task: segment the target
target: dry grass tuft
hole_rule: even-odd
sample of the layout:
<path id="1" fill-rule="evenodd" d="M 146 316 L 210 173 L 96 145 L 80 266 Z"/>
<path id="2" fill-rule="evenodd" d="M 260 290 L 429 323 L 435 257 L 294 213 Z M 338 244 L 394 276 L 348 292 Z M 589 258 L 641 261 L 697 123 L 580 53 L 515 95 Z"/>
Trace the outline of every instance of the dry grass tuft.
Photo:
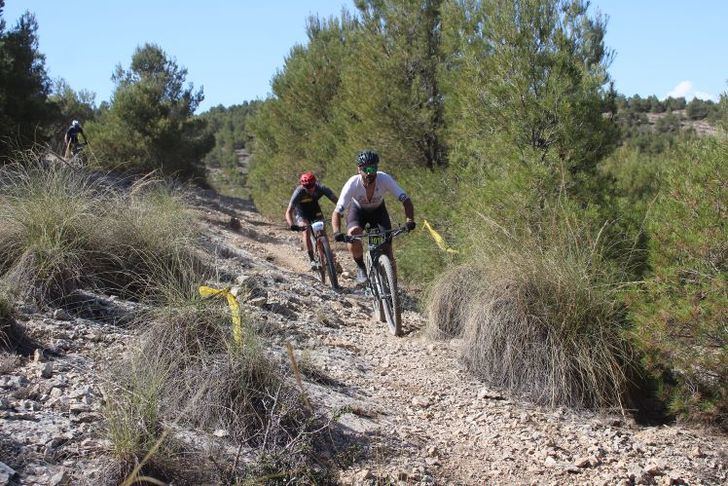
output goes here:
<path id="1" fill-rule="evenodd" d="M 481 256 L 480 260 L 452 270 L 441 279 L 433 289 L 430 310 L 430 335 L 463 337 L 462 359 L 470 370 L 490 384 L 503 388 L 541 404 L 583 407 L 622 407 L 633 359 L 624 335 L 625 322 L 619 300 L 612 289 L 598 274 L 593 253 L 567 253 L 560 250 L 545 252 L 530 250 L 530 245 L 514 245 L 513 249 L 493 255 Z"/>
<path id="2" fill-rule="evenodd" d="M 125 463 L 141 460 L 159 440 L 161 444 L 152 457 L 166 464 L 173 464 L 180 454 L 166 444 L 174 439 L 172 430 L 177 426 L 209 433 L 219 429 L 225 430 L 231 440 L 256 449 L 260 457 L 276 457 L 280 469 L 295 469 L 307 463 L 315 420 L 304 408 L 300 396 L 285 378 L 283 369 L 265 356 L 252 328 L 245 319 L 243 344 L 235 343 L 232 338 L 230 312 L 224 302 L 214 299 L 201 299 L 192 284 L 200 278 L 190 266 L 188 274 L 170 275 L 151 297 L 157 305 L 137 320 L 142 332 L 135 350 L 113 371 L 114 388 L 107 412 L 109 437 L 115 446 L 115 455 Z M 238 479 L 250 476 L 252 469 L 233 458 L 216 457 L 217 463 L 211 464 L 204 450 L 186 451 L 188 459 L 193 456 L 206 470 Z M 209 481 L 218 481 L 221 477 L 209 477 Z M 214 464 L 227 464 L 223 469 Z"/>
<path id="3" fill-rule="evenodd" d="M 427 310 L 430 324 L 426 330 L 429 337 L 435 339 L 442 339 L 458 337 L 462 335 L 466 317 L 463 313 L 467 311 L 468 305 L 472 299 L 472 293 L 464 290 L 470 288 L 479 287 L 482 282 L 483 276 L 480 269 L 469 265 L 463 265 L 454 270 L 445 273 L 437 280 L 429 291 L 427 299 L 428 306 Z"/>
<path id="4" fill-rule="evenodd" d="M 168 272 L 174 272 L 180 264 L 195 260 L 192 249 L 196 232 L 193 219 L 183 202 L 183 194 L 173 187 L 161 181 L 145 180 L 128 186 L 128 181 L 92 175 L 63 166 L 41 162 L 29 156 L 27 160 L 0 168 L 0 276 L 18 290 L 21 298 L 28 298 L 45 307 L 60 303 L 78 288 L 90 288 L 136 298 L 153 288 L 161 266 Z"/>

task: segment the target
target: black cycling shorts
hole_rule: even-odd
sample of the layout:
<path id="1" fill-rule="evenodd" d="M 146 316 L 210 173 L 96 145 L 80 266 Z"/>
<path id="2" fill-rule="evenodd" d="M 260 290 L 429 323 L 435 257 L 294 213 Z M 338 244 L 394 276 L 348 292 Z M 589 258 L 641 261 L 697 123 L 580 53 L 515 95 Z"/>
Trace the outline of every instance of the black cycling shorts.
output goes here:
<path id="1" fill-rule="evenodd" d="M 298 208 L 295 213 L 296 217 L 303 222 L 307 224 L 319 220 L 324 221 L 323 212 L 317 204 L 316 207 Z"/>
<path id="2" fill-rule="evenodd" d="M 385 205 L 383 202 L 379 207 L 372 209 L 364 209 L 354 204 L 351 204 L 348 211 L 347 220 L 347 230 L 351 231 L 352 228 L 357 227 L 364 229 L 367 223 L 373 228 L 377 228 L 379 224 L 387 230 L 391 230 L 391 222 Z"/>

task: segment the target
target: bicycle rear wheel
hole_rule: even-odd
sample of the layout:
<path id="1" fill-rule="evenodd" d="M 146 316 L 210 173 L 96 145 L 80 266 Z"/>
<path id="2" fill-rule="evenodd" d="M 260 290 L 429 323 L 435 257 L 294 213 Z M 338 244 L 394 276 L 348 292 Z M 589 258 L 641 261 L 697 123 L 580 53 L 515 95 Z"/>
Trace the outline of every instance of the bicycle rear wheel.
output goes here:
<path id="1" fill-rule="evenodd" d="M 327 237 L 323 236 L 320 240 L 322 249 L 321 260 L 322 265 L 328 274 L 330 285 L 336 291 L 339 287 L 334 258 Z"/>
<path id="2" fill-rule="evenodd" d="M 401 309 L 397 287 L 396 279 L 392 263 L 387 255 L 381 255 L 378 260 L 378 266 L 377 270 L 381 286 L 381 292 L 380 296 L 385 317 L 390 331 L 393 335 L 398 336 L 402 335 L 401 320 Z"/>

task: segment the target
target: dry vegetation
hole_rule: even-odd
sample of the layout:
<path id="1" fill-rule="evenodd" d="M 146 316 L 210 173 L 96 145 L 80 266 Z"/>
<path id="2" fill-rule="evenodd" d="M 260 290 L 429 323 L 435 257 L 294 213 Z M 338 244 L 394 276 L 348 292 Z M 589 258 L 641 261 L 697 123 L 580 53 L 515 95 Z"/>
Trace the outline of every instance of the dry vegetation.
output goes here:
<path id="1" fill-rule="evenodd" d="M 625 321 L 618 299 L 599 269 L 593 254 L 587 250 L 568 252 L 568 246 L 541 251 L 536 241 L 512 243 L 508 249 L 504 248 L 451 270 L 433 288 L 429 305 L 430 334 L 436 337 L 463 337 L 462 357 L 468 368 L 487 382 L 543 404 L 585 407 L 623 407 L 632 358 L 624 335 Z"/>
<path id="2" fill-rule="evenodd" d="M 41 308 L 54 308 L 72 301 L 78 290 L 91 290 L 117 295 L 140 304 L 130 320 L 139 331 L 127 354 L 106 372 L 105 406 L 106 428 L 115 465 L 109 469 L 109 480 L 132 484 L 146 475 L 164 481 L 233 483 L 270 474 L 290 479 L 327 477 L 311 465 L 312 444 L 322 426 L 313 410 L 307 410 L 287 376 L 286 366 L 268 357 L 248 321 L 244 327 L 244 341 L 238 344 L 231 339 L 229 310 L 218 302 L 200 298 L 197 286 L 214 280 L 214 270 L 203 264 L 196 250 L 196 226 L 184 202 L 184 193 L 168 183 L 146 179 L 131 181 L 108 175 L 89 174 L 47 161 L 30 152 L 20 162 L 0 168 L 0 280 L 16 289 L 15 299 L 29 301 Z M 0 340 L 4 349 L 16 350 L 23 342 L 22 331 L 12 318 L 11 299 L 0 294 Z M 212 433 L 221 428 L 240 448 L 231 452 L 215 441 Z M 204 437 L 195 442 L 183 439 L 187 430 Z"/>

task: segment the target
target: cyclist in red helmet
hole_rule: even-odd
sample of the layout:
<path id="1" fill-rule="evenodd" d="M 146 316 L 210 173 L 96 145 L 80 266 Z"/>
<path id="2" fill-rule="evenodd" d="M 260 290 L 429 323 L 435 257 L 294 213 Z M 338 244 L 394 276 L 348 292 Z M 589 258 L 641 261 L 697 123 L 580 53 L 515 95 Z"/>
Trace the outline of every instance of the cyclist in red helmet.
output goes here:
<path id="1" fill-rule="evenodd" d="M 305 232 L 302 232 L 302 236 L 309 258 L 313 266 L 313 261 L 314 257 L 308 233 L 309 231 L 308 226 L 315 221 L 324 221 L 323 214 L 318 202 L 324 195 L 335 204 L 338 202 L 338 198 L 334 192 L 329 188 L 317 181 L 315 175 L 309 171 L 302 174 L 299 179 L 299 184 L 294 190 L 285 214 L 286 221 L 292 231 L 300 231 L 305 228 Z"/>

